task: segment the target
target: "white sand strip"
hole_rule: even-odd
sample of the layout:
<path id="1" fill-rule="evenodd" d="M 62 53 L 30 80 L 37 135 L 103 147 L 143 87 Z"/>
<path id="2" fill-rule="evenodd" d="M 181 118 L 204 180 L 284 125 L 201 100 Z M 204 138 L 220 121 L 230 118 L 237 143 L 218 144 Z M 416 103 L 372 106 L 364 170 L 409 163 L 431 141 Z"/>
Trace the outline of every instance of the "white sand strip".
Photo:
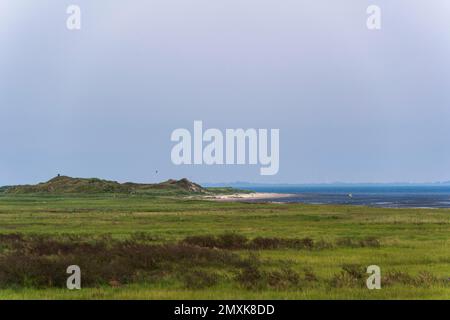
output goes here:
<path id="1" fill-rule="evenodd" d="M 234 201 L 249 200 L 272 199 L 286 198 L 295 196 L 295 194 L 275 193 L 269 193 L 256 192 L 252 193 L 240 193 L 224 195 L 208 196 L 204 198 L 207 199 L 218 201 Z"/>

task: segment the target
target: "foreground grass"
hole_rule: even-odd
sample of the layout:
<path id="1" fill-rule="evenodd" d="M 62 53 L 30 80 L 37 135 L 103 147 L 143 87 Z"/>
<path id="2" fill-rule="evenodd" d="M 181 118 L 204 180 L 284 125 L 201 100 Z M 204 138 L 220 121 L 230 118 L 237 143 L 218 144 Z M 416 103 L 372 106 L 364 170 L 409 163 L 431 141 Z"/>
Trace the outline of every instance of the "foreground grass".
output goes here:
<path id="1" fill-rule="evenodd" d="M 105 285 L 86 287 L 79 291 L 70 291 L 66 289 L 5 286 L 0 292 L 0 298 L 21 299 L 265 299 L 450 299 L 450 288 L 447 280 L 450 276 L 450 209 L 389 209 L 348 206 L 336 206 L 289 204 L 222 203 L 157 196 L 118 196 L 110 195 L 88 196 L 57 196 L 21 195 L 9 196 L 2 195 L 0 199 L 0 234 L 44 235 L 56 238 L 70 234 L 85 237 L 97 237 L 110 234 L 113 240 L 122 241 L 143 232 L 152 244 L 176 243 L 192 235 L 219 235 L 230 231 L 251 239 L 257 237 L 306 238 L 333 243 L 344 237 L 357 240 L 372 237 L 380 242 L 380 247 L 356 247 L 336 246 L 319 250 L 300 250 L 285 248 L 269 250 L 256 250 L 263 269 L 277 270 L 286 266 L 299 272 L 306 268 L 311 270 L 322 280 L 312 285 L 286 288 L 246 288 L 232 280 L 234 271 L 217 269 L 221 276 L 218 283 L 202 289 L 189 289 L 175 274 L 155 281 L 125 284 L 115 287 Z M 363 266 L 375 264 L 380 266 L 383 274 L 400 270 L 413 276 L 425 271 L 444 281 L 419 285 L 395 284 L 371 291 L 361 287 L 329 287 L 327 280 L 338 274 L 344 264 L 357 264 Z M 250 254 L 248 250 L 237 250 L 236 254 L 246 257 Z"/>
<path id="2" fill-rule="evenodd" d="M 402 300 L 406 299 L 411 300 L 436 299 L 450 299 L 450 292 L 447 287 L 420 288 L 409 286 L 402 286 L 392 287 L 388 289 L 374 290 L 347 288 L 340 289 L 318 288 L 294 291 L 259 291 L 237 290 L 233 288 L 221 287 L 211 288 L 207 290 L 198 290 L 174 289 L 163 287 L 151 287 L 143 285 L 140 286 L 133 285 L 119 288 L 103 287 L 70 291 L 66 289 L 47 289 L 43 290 L 31 289 L 10 289 L 2 290 L 0 294 L 1 299 L 41 299 L 45 300 L 62 299 L 66 300 L 93 299 L 122 300 L 134 299 L 167 300 L 193 300 L 200 299 L 215 300 L 260 299 L 290 300 L 294 299 L 305 300 L 327 299 L 336 300 L 350 299 L 369 300 L 391 299 Z"/>

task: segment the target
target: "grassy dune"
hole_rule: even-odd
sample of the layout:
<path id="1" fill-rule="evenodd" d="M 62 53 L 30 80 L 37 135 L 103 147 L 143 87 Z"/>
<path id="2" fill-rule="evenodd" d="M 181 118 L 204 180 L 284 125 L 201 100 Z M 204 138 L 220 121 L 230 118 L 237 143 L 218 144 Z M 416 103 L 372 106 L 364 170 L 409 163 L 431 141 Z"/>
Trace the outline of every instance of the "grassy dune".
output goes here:
<path id="1" fill-rule="evenodd" d="M 115 195 L 81 196 L 31 195 L 0 195 L 0 298 L 25 299 L 31 298 L 132 299 L 225 299 L 229 298 L 318 299 L 328 298 L 337 299 L 450 299 L 450 209 L 388 209 L 348 206 L 230 203 L 184 199 L 157 195 Z M 65 263 L 79 264 L 82 270 L 83 289 L 77 292 L 65 289 Z M 382 290 L 368 290 L 365 286 L 365 267 L 372 264 L 380 265 L 382 273 Z M 26 277 L 12 273 L 14 264 L 30 266 L 22 270 Z M 90 265 L 96 259 L 104 259 Z M 126 267 L 123 273 L 119 266 Z"/>

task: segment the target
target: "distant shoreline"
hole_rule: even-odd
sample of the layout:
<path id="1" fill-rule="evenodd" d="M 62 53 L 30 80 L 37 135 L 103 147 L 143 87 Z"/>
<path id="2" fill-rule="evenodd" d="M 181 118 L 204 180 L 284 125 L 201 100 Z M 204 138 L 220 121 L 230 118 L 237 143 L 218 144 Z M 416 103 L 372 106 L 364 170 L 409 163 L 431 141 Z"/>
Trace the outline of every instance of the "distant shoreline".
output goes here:
<path id="1" fill-rule="evenodd" d="M 250 193 L 239 193 L 223 195 L 210 196 L 206 196 L 205 198 L 211 200 L 222 202 L 230 202 L 246 200 L 253 200 L 274 199 L 287 198 L 296 196 L 295 194 L 279 193 L 254 192 Z"/>
<path id="2" fill-rule="evenodd" d="M 248 193 L 238 193 L 234 192 L 227 194 L 218 194 L 204 197 L 206 199 L 225 202 L 258 202 L 299 203 L 313 205 L 345 205 L 364 206 L 384 208 L 433 208 L 450 209 L 450 187 L 445 186 L 437 187 L 377 187 L 309 187 L 287 188 L 261 188 L 252 190 Z"/>

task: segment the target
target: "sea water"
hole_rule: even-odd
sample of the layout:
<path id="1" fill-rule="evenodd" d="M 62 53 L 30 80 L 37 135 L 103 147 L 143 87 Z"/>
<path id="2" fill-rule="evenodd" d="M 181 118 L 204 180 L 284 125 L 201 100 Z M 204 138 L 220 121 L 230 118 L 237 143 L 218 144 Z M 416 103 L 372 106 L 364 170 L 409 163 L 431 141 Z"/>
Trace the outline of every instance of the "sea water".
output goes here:
<path id="1" fill-rule="evenodd" d="M 355 205 L 362 205 L 378 207 L 397 208 L 450 208 L 450 185 L 350 185 L 254 185 L 234 186 L 242 189 L 251 190 L 257 192 L 282 193 L 294 194 L 292 197 L 268 199 L 252 200 L 257 201 L 296 202 L 310 204 L 332 204 Z"/>

